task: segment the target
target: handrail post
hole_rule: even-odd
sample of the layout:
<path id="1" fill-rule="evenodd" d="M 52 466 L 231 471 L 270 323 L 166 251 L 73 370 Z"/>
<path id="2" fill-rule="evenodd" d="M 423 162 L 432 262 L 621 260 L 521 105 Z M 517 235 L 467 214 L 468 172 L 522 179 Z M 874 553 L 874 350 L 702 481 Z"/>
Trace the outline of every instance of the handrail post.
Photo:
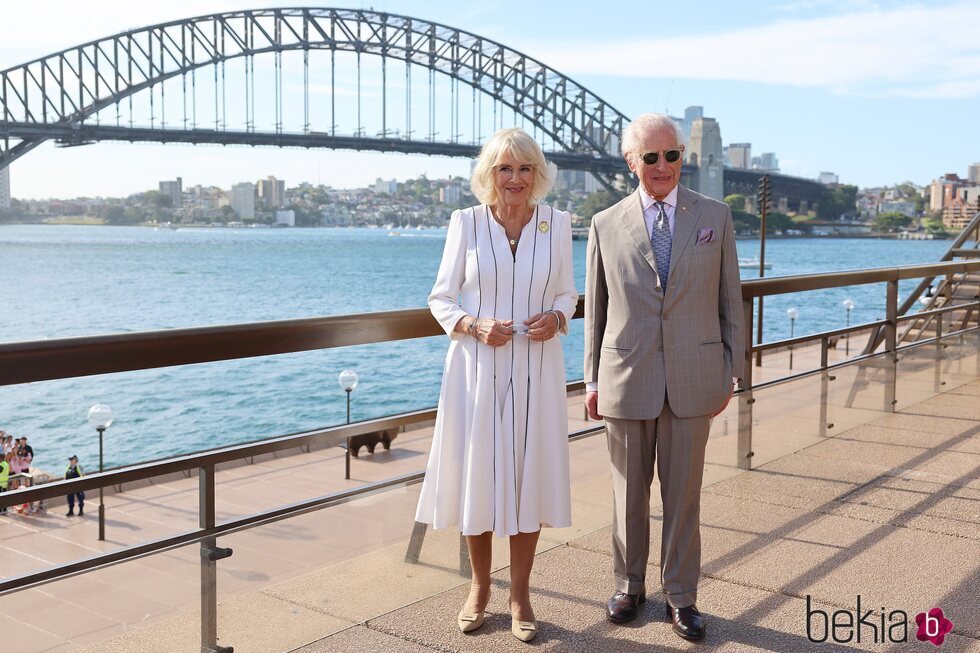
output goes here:
<path id="1" fill-rule="evenodd" d="M 763 332 L 763 298 L 761 295 L 758 299 L 758 308 L 759 306 L 756 328 L 757 326 L 757 339 L 756 337 L 757 344 L 761 345 L 764 341 Z M 755 358 L 755 364 L 761 367 L 762 363 L 762 350 L 757 350 Z M 751 333 L 751 321 L 748 326 Z"/>
<path id="2" fill-rule="evenodd" d="M 886 368 L 886 376 L 884 404 L 885 412 L 894 412 L 896 404 L 897 366 L 898 361 L 897 350 L 898 284 L 898 276 L 896 272 L 896 278 L 887 282 L 886 299 L 886 318 L 887 322 L 885 326 Z"/>
<path id="3" fill-rule="evenodd" d="M 943 358 L 944 345 L 942 340 L 943 328 L 943 319 L 946 314 L 940 314 L 935 316 L 936 318 L 935 326 L 936 334 L 936 355 L 937 361 Z M 950 313 L 950 318 L 951 330 L 954 326 L 952 319 L 953 315 Z"/>
<path id="4" fill-rule="evenodd" d="M 217 549 L 216 537 L 205 537 L 200 544 L 201 574 L 201 653 L 232 653 L 234 648 L 217 645 L 217 560 L 231 555 L 231 549 Z M 215 467 L 212 463 L 199 467 L 199 525 L 201 529 L 213 528 L 216 524 L 215 497 Z"/>
<path id="5" fill-rule="evenodd" d="M 753 413 L 752 406 L 754 399 L 752 391 L 753 383 L 753 298 L 743 299 L 743 307 L 745 327 L 744 332 L 745 346 L 743 375 L 739 382 L 738 425 L 737 448 L 737 468 L 745 470 L 751 469 L 751 459 L 754 454 L 752 450 L 752 427 Z"/>
<path id="6" fill-rule="evenodd" d="M 828 423 L 828 410 L 829 388 L 830 375 L 828 370 L 829 352 L 829 344 L 828 339 L 825 335 L 821 340 L 820 362 L 821 376 L 820 413 L 819 420 L 819 433 L 820 437 L 827 437 L 827 432 L 830 427 Z"/>
<path id="7" fill-rule="evenodd" d="M 933 391 L 940 394 L 943 383 L 942 380 L 942 369 L 941 360 L 943 356 L 942 330 L 943 314 L 936 315 L 936 350 L 935 354 L 936 358 L 933 368 Z"/>

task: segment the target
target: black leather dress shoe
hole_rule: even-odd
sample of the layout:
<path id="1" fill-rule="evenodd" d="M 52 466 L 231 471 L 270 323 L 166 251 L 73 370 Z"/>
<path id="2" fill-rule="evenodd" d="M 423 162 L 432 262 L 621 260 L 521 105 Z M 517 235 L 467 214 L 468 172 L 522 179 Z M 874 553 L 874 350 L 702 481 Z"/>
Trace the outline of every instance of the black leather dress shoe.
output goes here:
<path id="1" fill-rule="evenodd" d="M 687 640 L 694 641 L 703 639 L 705 635 L 705 621 L 702 615 L 694 605 L 681 608 L 674 608 L 668 604 L 666 607 L 667 618 L 671 621 L 673 631 L 679 636 Z"/>
<path id="2" fill-rule="evenodd" d="M 638 606 L 645 602 L 645 593 L 629 594 L 617 592 L 607 601 L 607 615 L 609 620 L 615 623 L 626 623 L 636 618 L 638 614 Z"/>

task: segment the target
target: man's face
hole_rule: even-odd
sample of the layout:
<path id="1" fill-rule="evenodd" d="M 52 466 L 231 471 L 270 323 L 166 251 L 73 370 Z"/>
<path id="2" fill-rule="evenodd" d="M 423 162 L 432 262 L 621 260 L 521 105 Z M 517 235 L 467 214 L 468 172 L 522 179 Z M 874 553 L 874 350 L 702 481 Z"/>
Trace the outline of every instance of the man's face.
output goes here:
<path id="1" fill-rule="evenodd" d="M 682 167 L 683 155 L 674 163 L 667 162 L 664 155 L 667 151 L 681 148 L 673 129 L 667 127 L 646 130 L 641 136 L 634 151 L 626 157 L 630 168 L 637 176 L 641 185 L 646 193 L 657 200 L 661 200 L 668 195 L 679 182 Z M 652 165 L 646 164 L 642 159 L 643 155 L 652 152 L 658 153 L 657 162 Z"/>

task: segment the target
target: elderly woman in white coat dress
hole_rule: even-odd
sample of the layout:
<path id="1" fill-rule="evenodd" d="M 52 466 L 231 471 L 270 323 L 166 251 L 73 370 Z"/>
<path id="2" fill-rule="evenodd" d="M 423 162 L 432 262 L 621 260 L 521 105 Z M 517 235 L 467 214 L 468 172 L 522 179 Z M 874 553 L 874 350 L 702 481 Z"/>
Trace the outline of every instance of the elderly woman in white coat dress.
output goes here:
<path id="1" fill-rule="evenodd" d="M 531 641 L 538 631 L 529 596 L 529 578 L 541 526 L 566 527 L 571 524 L 565 371 L 558 333 L 566 333 L 578 299 L 572 272 L 570 215 L 536 203 L 549 191 L 555 177 L 539 146 L 521 129 L 500 130 L 485 144 L 473 172 L 471 188 L 482 204 L 452 213 L 442 260 L 428 304 L 450 337 L 431 452 L 415 520 L 439 528 L 458 525 L 467 542 L 473 573 L 471 591 L 457 619 L 462 632 L 471 632 L 483 624 L 491 586 L 491 533 L 510 537 L 512 633 L 523 641 Z"/>

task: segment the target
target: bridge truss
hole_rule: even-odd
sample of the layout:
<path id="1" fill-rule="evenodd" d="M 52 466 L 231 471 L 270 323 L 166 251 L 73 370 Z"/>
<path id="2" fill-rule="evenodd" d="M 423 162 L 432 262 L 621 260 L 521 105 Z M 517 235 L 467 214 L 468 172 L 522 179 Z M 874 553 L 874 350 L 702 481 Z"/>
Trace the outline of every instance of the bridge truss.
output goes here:
<path id="1" fill-rule="evenodd" d="M 617 176 L 628 172 L 618 151 L 620 134 L 628 119 L 592 92 L 539 61 L 489 39 L 437 23 L 382 12 L 321 8 L 283 8 L 213 14 L 135 29 L 64 50 L 0 72 L 0 169 L 49 139 L 66 147 L 108 140 L 338 148 L 472 157 L 490 132 L 505 126 L 522 126 L 532 133 L 559 167 L 591 171 L 608 190 L 618 186 Z"/>

